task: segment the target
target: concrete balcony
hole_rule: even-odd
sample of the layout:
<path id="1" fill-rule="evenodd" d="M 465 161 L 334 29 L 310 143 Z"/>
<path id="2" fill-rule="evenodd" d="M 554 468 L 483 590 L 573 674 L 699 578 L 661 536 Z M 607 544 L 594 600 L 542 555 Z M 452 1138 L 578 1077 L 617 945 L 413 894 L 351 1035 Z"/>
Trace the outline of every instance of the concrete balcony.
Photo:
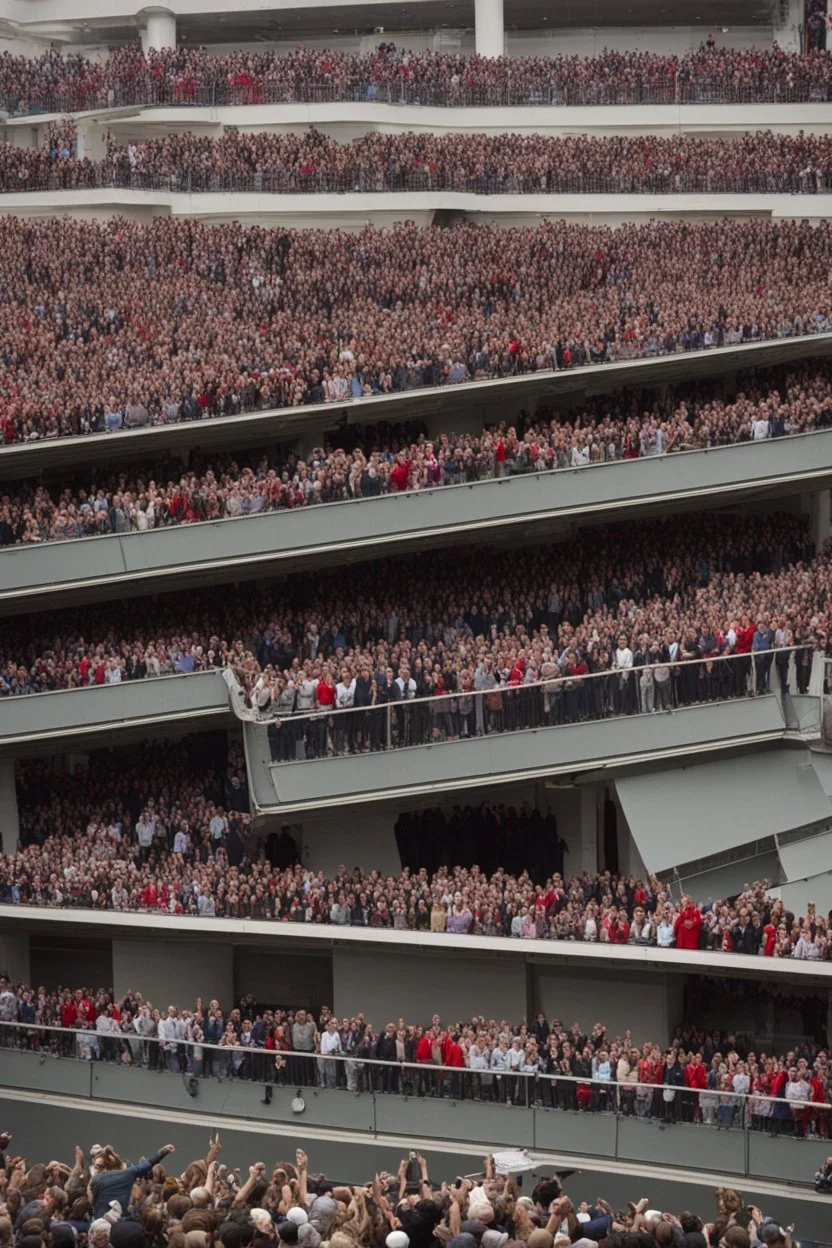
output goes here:
<path id="1" fill-rule="evenodd" d="M 173 527 L 154 531 L 0 549 L 0 615 L 117 596 L 281 574 L 295 569 L 368 559 L 449 543 L 486 541 L 520 532 L 522 536 L 557 535 L 573 524 L 595 519 L 606 521 L 768 498 L 828 488 L 832 483 L 832 430 L 789 438 L 482 482 L 261 515 Z"/>
<path id="2" fill-rule="evenodd" d="M 253 722 L 245 723 L 245 745 L 251 795 L 255 814 L 281 816 L 422 797 L 442 793 L 563 776 L 573 777 L 603 770 L 607 774 L 670 759 L 748 748 L 785 740 L 789 732 L 779 698 L 773 694 L 681 708 L 668 713 L 642 714 L 486 735 L 349 756 L 340 755 L 279 763 L 272 762 L 266 726 Z"/>
<path id="3" fill-rule="evenodd" d="M 367 192 L 274 194 L 235 190 L 194 193 L 185 191 L 97 188 L 48 191 L 15 191 L 0 195 L 3 213 L 27 218 L 59 215 L 89 219 L 123 215 L 145 223 L 159 216 L 185 217 L 214 223 L 231 222 L 278 225 L 284 228 L 335 228 L 360 229 L 369 224 L 376 228 L 387 228 L 409 220 L 423 227 L 432 223 L 437 213 L 463 214 L 468 220 L 516 225 L 535 223 L 546 217 L 608 226 L 687 216 L 745 219 L 754 218 L 819 221 L 832 217 L 832 194 L 746 193 L 687 193 L 505 194 L 483 195 L 465 191 Z"/>
<path id="4" fill-rule="evenodd" d="M 277 1138 L 304 1148 L 315 1166 L 342 1180 L 360 1181 L 390 1161 L 415 1146 L 427 1156 L 434 1178 L 475 1170 L 482 1156 L 499 1143 L 527 1149 L 540 1172 L 556 1167 L 590 1171 L 568 1180 L 568 1190 L 582 1198 L 581 1181 L 597 1190 L 603 1172 L 603 1193 L 616 1203 L 616 1178 L 647 1174 L 654 1203 L 663 1208 L 682 1185 L 695 1190 L 697 1207 L 715 1185 L 733 1179 L 752 1197 L 764 1191 L 766 1212 L 785 1222 L 787 1214 L 799 1221 L 803 1236 L 824 1234 L 829 1202 L 811 1191 L 811 1175 L 829 1151 L 825 1141 L 772 1138 L 765 1132 L 736 1128 L 723 1130 L 679 1123 L 668 1130 L 658 1122 L 606 1112 L 586 1113 L 367 1091 L 358 1095 L 341 1089 L 302 1088 L 303 1110 L 293 1107 L 297 1086 L 272 1087 L 267 1101 L 262 1082 L 204 1077 L 189 1081 L 179 1075 L 104 1062 L 87 1062 L 2 1048 L 0 1062 L 6 1125 L 27 1155 L 35 1156 L 46 1132 L 54 1155 L 71 1157 L 80 1117 L 94 1113 L 97 1130 L 121 1150 L 147 1153 L 169 1139 L 187 1159 L 204 1151 L 205 1121 L 222 1129 L 223 1155 L 229 1165 L 246 1165 Z"/>
<path id="5" fill-rule="evenodd" d="M 153 735 L 157 730 L 187 732 L 224 726 L 231 721 L 227 689 L 221 672 L 208 672 L 188 675 L 164 677 L 85 689 L 56 691 L 0 700 L 0 757 L 119 744 Z"/>
<path id="6" fill-rule="evenodd" d="M 273 441 L 303 440 L 308 447 L 318 444 L 323 433 L 341 423 L 366 425 L 382 421 L 423 420 L 433 437 L 445 431 L 477 431 L 526 407 L 557 401 L 579 402 L 582 396 L 605 393 L 619 387 L 670 384 L 705 377 L 723 376 L 741 370 L 824 356 L 832 350 L 832 332 L 743 344 L 701 351 L 623 361 L 597 366 L 589 365 L 558 372 L 545 371 L 504 378 L 369 397 L 354 401 L 258 411 L 226 417 L 146 428 L 0 446 L 0 476 L 4 481 L 34 475 L 61 468 L 76 470 L 86 465 L 118 464 L 180 453 L 198 445 L 203 449 L 241 449 Z"/>
<path id="7" fill-rule="evenodd" d="M 302 134 L 311 127 L 343 142 L 375 130 L 398 134 L 402 132 L 565 135 L 570 134 L 674 135 L 680 134 L 734 137 L 744 131 L 770 130 L 777 134 L 827 133 L 830 125 L 828 103 L 783 104 L 766 103 L 732 104 L 645 104 L 577 106 L 544 105 L 514 106 L 436 106 L 401 103 L 342 101 L 337 102 L 194 105 L 162 104 L 154 107 L 126 106 L 78 113 L 80 127 L 86 131 L 87 150 L 96 151 L 106 129 L 123 141 L 138 140 L 187 131 L 219 138 L 229 126 L 244 131 L 270 131 Z M 32 131 L 36 134 L 63 115 L 59 112 L 12 117 L 5 122 L 7 140 L 25 145 Z"/>

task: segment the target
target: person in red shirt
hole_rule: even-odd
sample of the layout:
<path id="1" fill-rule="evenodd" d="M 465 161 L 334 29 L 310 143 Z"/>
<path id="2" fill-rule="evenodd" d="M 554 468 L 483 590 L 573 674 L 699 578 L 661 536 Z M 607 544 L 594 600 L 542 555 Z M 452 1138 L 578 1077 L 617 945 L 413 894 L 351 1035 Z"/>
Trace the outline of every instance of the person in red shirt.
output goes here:
<path id="1" fill-rule="evenodd" d="M 434 1085 L 432 1072 L 429 1073 L 428 1068 L 433 1066 L 433 1049 L 436 1038 L 432 1029 L 428 1028 L 418 1040 L 415 1052 L 415 1062 L 425 1069 L 418 1071 L 417 1094 L 422 1097 L 428 1092 L 432 1092 Z"/>
<path id="2" fill-rule="evenodd" d="M 507 450 L 505 441 L 501 435 L 497 440 L 494 454 L 496 469 L 496 477 L 502 477 L 505 475 L 505 468 L 507 456 Z"/>
<path id="3" fill-rule="evenodd" d="M 76 1008 L 78 1019 L 86 1023 L 91 1024 L 95 1022 L 96 1016 L 96 1010 L 93 1002 L 89 995 L 82 992 L 79 988 L 76 992 Z"/>
<path id="4" fill-rule="evenodd" d="M 767 957 L 773 957 L 774 953 L 776 937 L 776 927 L 770 922 L 764 926 L 763 931 L 764 940 L 763 943 L 763 954 Z"/>
<path id="5" fill-rule="evenodd" d="M 698 950 L 702 919 L 700 911 L 692 902 L 689 897 L 684 896 L 681 903 L 682 908 L 675 924 L 676 948 L 690 950 Z"/>
<path id="6" fill-rule="evenodd" d="M 390 473 L 390 492 L 402 492 L 408 489 L 412 470 L 412 463 L 404 451 L 399 451 L 396 457 L 396 461 Z"/>
<path id="7" fill-rule="evenodd" d="M 693 1122 L 699 1120 L 699 1093 L 706 1088 L 707 1076 L 707 1071 L 699 1053 L 695 1053 L 684 1069 L 684 1079 L 686 1091 L 682 1099 L 682 1121 Z"/>
<path id="8" fill-rule="evenodd" d="M 458 1042 L 459 1036 L 455 1034 L 447 1037 L 443 1055 L 443 1064 L 451 1068 L 455 1071 L 465 1069 L 465 1060 L 462 1048 Z M 450 1094 L 452 1099 L 460 1099 L 462 1095 L 464 1076 L 455 1073 L 450 1076 Z"/>
<path id="9" fill-rule="evenodd" d="M 820 1139 L 829 1139 L 830 1106 L 827 1100 L 826 1091 L 823 1081 L 819 1077 L 817 1066 L 815 1066 L 810 1080 L 811 1096 L 810 1095 L 811 1105 L 806 1111 L 804 1123 L 804 1135 L 810 1123 Z"/>
<path id="10" fill-rule="evenodd" d="M 735 658 L 731 664 L 733 672 L 734 684 L 736 696 L 743 696 L 747 693 L 748 681 L 751 670 L 751 651 L 755 630 L 755 626 L 748 616 L 743 616 L 740 624 L 735 625 L 736 640 L 734 650 L 735 655 L 744 657 Z"/>
<path id="11" fill-rule="evenodd" d="M 327 755 L 329 718 L 325 713 L 334 706 L 336 699 L 336 689 L 331 673 L 327 670 L 317 685 L 315 696 L 317 709 L 324 713 L 314 726 L 317 730 L 316 757 L 323 757 Z"/>

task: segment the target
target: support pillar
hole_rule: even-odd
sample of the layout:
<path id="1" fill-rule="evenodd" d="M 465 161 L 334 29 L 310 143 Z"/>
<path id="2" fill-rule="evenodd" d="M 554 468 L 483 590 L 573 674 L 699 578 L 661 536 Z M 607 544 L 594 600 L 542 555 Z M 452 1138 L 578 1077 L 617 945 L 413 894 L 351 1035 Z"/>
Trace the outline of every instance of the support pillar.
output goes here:
<path id="1" fill-rule="evenodd" d="M 803 48 L 803 26 L 805 18 L 804 5 L 804 0 L 789 0 L 784 26 L 775 26 L 773 33 L 775 43 L 785 51 L 799 53 Z M 820 47 L 826 46 L 821 42 Z"/>
<path id="2" fill-rule="evenodd" d="M 595 874 L 598 870 L 598 803 L 595 785 L 583 785 L 579 787 L 580 801 L 580 870 Z"/>
<path id="3" fill-rule="evenodd" d="M 177 36 L 176 17 L 170 10 L 162 8 L 152 8 L 144 10 L 147 23 L 142 32 L 142 48 L 146 56 L 150 50 L 175 49 Z"/>
<path id="4" fill-rule="evenodd" d="M 475 0 L 475 49 L 478 56 L 491 58 L 504 56 L 504 11 L 503 0 Z"/>
<path id="5" fill-rule="evenodd" d="M 24 933 L 7 931 L 0 933 L 0 975 L 7 976 L 12 983 L 22 981 L 27 985 L 31 983 L 30 943 L 29 933 Z"/>
<path id="6" fill-rule="evenodd" d="M 821 490 L 810 496 L 810 518 L 811 534 L 815 549 L 819 554 L 823 549 L 824 545 L 832 533 L 832 518 L 830 506 L 830 490 Z"/>
<path id="7" fill-rule="evenodd" d="M 1 759 L 0 764 L 0 835 L 2 839 L 2 851 L 5 856 L 14 855 L 17 851 L 19 836 L 19 822 L 15 780 L 15 767 L 13 759 Z"/>

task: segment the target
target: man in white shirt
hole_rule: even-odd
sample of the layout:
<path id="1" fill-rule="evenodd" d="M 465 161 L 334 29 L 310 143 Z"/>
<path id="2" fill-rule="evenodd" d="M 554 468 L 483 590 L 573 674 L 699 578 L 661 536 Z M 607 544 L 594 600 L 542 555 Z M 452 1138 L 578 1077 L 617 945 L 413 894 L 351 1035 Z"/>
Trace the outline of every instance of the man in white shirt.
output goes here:
<path id="1" fill-rule="evenodd" d="M 335 715 L 334 725 L 335 729 L 335 753 L 340 754 L 345 753 L 345 748 L 354 753 L 354 716 L 347 714 Z M 335 706 L 338 711 L 346 711 L 353 706 L 356 686 L 355 678 L 350 675 L 348 669 L 344 668 L 341 672 L 340 680 L 336 685 L 336 695 Z"/>
<path id="2" fill-rule="evenodd" d="M 223 807 L 219 806 L 216 810 L 209 823 L 209 828 L 213 852 L 216 853 L 218 849 L 222 847 L 228 834 L 228 821 L 225 815 Z"/>
<path id="3" fill-rule="evenodd" d="M 146 808 L 141 814 L 135 826 L 135 830 L 140 852 L 140 860 L 145 863 L 149 856 L 152 843 L 156 833 L 156 819 Z"/>
<path id="4" fill-rule="evenodd" d="M 410 668 L 403 664 L 394 682 L 394 690 L 396 698 L 399 702 L 408 701 L 415 698 L 417 688 L 415 680 L 410 676 Z M 399 745 L 410 745 L 412 728 L 411 712 L 402 706 L 397 706 L 398 739 Z"/>
<path id="5" fill-rule="evenodd" d="M 521 1103 L 521 1081 L 518 1075 L 524 1061 L 524 1053 L 521 1038 L 516 1036 L 507 1054 L 507 1064 L 508 1070 L 513 1077 L 508 1080 L 507 1086 L 508 1090 L 507 1104 L 514 1102 Z"/>
<path id="6" fill-rule="evenodd" d="M 183 823 L 179 828 L 174 837 L 173 850 L 174 854 L 178 854 L 183 855 L 187 853 L 190 847 L 190 838 L 187 824 Z"/>
<path id="7" fill-rule="evenodd" d="M 615 688 L 616 708 L 619 714 L 630 714 L 635 710 L 636 698 L 636 691 L 631 669 L 634 662 L 633 652 L 629 646 L 626 635 L 622 633 L 618 639 L 618 644 L 614 654 L 614 661 L 613 666 L 619 670 L 620 674 Z"/>
<path id="8" fill-rule="evenodd" d="M 158 1024 L 157 1033 L 166 1067 L 171 1072 L 179 1073 L 179 1066 L 177 1048 L 178 1030 L 175 1006 L 168 1006 L 167 1014 L 161 1018 Z"/>
<path id="9" fill-rule="evenodd" d="M 337 1028 L 337 1023 L 334 1018 L 330 1018 L 324 1031 L 321 1036 L 321 1054 L 324 1059 L 333 1054 L 342 1054 L 343 1048 L 340 1035 Z M 337 1062 L 333 1060 L 323 1060 L 323 1085 L 328 1088 L 335 1088 L 337 1084 Z"/>
<path id="10" fill-rule="evenodd" d="M 210 890 L 206 889 L 204 892 L 200 893 L 197 903 L 197 907 L 200 917 L 216 917 L 216 908 L 214 900 Z"/>

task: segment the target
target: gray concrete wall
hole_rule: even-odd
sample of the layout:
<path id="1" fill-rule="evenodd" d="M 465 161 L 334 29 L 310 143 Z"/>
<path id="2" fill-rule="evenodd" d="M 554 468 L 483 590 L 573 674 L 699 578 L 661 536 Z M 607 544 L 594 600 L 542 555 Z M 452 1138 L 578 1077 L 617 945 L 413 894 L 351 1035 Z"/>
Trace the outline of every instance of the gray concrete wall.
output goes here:
<path id="1" fill-rule="evenodd" d="M 234 968 L 233 950 L 231 942 L 206 944 L 179 938 L 172 942 L 148 941 L 118 938 L 113 939 L 113 985 L 116 996 L 123 996 L 131 989 L 138 991 L 156 1007 L 163 1010 L 170 1004 L 190 1008 L 199 996 L 205 1001 L 216 997 L 227 1011 L 234 999 Z"/>
<path id="2" fill-rule="evenodd" d="M 527 1012 L 526 976 L 524 969 L 497 955 L 485 959 L 460 952 L 448 957 L 413 948 L 394 952 L 346 950 L 336 947 L 333 951 L 334 1010 L 340 1016 L 362 1012 L 376 1028 L 402 1016 L 412 1023 L 428 1023 L 436 1012 L 447 1023 L 478 1014 L 513 1021 L 525 1017 Z"/>

